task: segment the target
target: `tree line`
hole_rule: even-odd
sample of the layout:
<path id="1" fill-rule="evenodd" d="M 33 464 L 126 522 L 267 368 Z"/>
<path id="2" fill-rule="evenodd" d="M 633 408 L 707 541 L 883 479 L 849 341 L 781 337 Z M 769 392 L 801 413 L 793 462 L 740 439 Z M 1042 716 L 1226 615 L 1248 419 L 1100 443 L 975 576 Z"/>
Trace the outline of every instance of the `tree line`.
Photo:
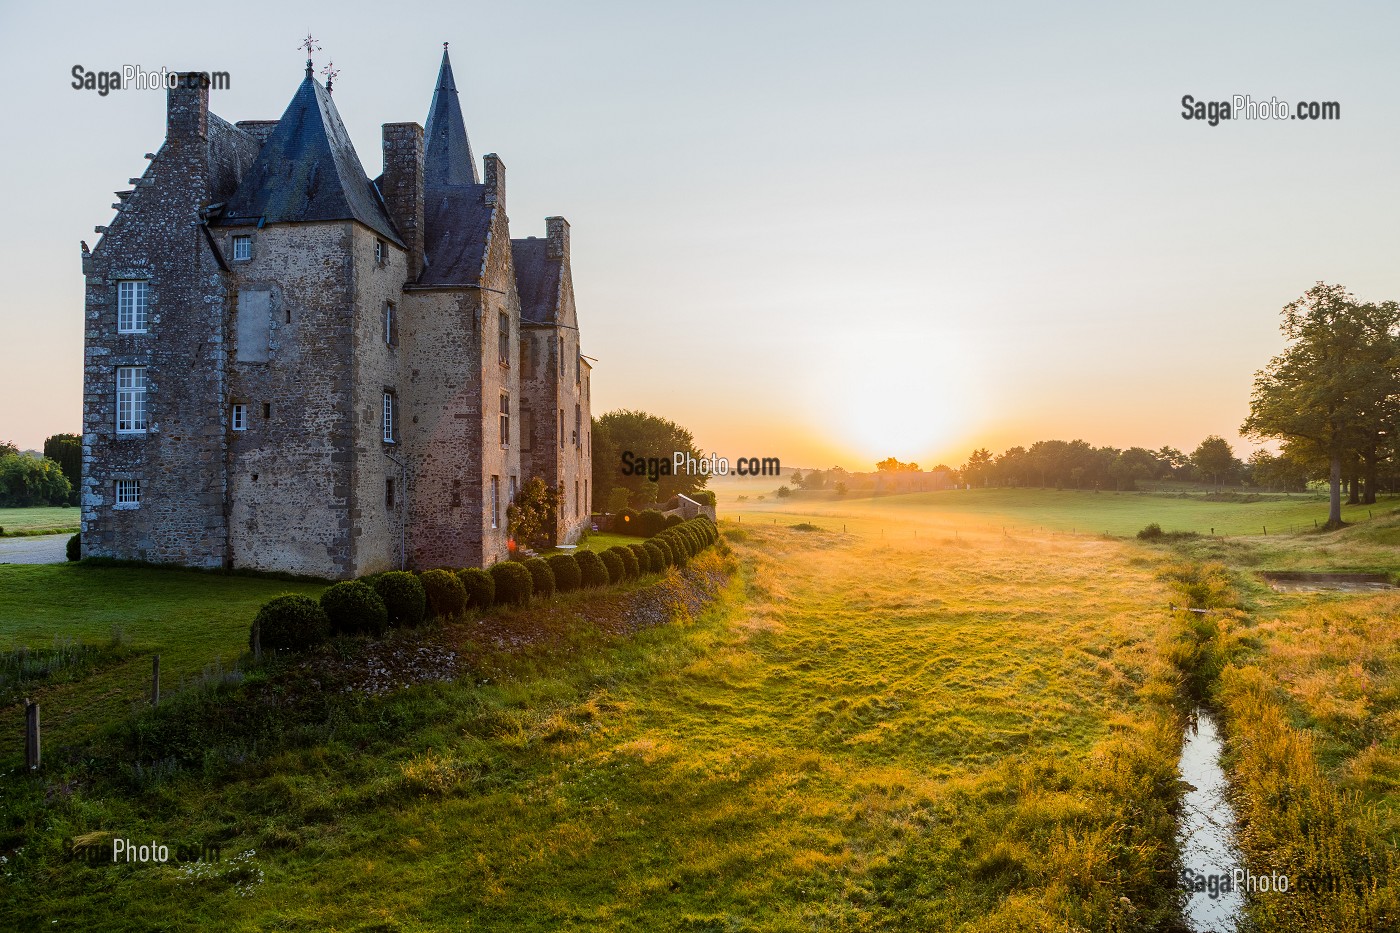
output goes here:
<path id="1" fill-rule="evenodd" d="M 80 437 L 72 434 L 57 434 L 45 440 L 42 457 L 35 452 L 21 452 L 13 442 L 0 441 L 0 507 L 58 506 L 77 505 L 81 482 L 82 450 Z"/>

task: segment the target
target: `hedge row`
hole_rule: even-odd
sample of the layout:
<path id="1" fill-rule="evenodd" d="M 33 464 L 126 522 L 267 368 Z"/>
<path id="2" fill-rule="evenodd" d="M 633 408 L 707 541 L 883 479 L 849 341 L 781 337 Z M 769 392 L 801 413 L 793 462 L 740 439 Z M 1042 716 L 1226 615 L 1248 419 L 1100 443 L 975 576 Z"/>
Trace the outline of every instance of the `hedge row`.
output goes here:
<path id="1" fill-rule="evenodd" d="M 469 609 L 487 609 L 495 605 L 526 605 L 534 598 L 548 598 L 557 593 L 613 585 L 684 564 L 718 540 L 717 528 L 704 516 L 671 523 L 645 542 L 611 547 L 599 553 L 584 549 L 521 561 L 509 560 L 496 563 L 488 569 L 471 568 L 455 571 L 435 569 L 416 574 L 397 570 L 333 584 L 316 600 L 292 593 L 276 597 L 261 607 L 250 628 L 250 647 L 274 653 L 309 649 L 335 635 L 349 634 L 382 635 L 388 627 L 412 627 L 431 617 L 452 618 Z"/>

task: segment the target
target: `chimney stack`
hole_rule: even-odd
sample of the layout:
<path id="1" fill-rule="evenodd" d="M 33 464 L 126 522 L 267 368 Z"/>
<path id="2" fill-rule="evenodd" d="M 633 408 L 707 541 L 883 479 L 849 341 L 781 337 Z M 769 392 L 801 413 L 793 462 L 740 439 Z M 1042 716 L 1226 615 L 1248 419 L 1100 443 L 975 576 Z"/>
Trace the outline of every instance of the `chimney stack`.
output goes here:
<path id="1" fill-rule="evenodd" d="M 499 207 L 501 211 L 505 212 L 505 167 L 503 162 L 497 154 L 491 153 L 484 156 L 484 177 L 483 182 L 486 187 L 485 202 L 488 207 Z"/>
<path id="2" fill-rule="evenodd" d="M 167 87 L 167 140 L 173 142 L 203 140 L 207 138 L 207 121 L 209 109 L 209 84 L 206 76 L 199 72 L 180 73 L 174 87 Z"/>
<path id="3" fill-rule="evenodd" d="M 546 217 L 547 237 L 547 257 L 551 260 L 559 260 L 568 261 L 570 250 L 570 225 L 565 218 L 558 216 Z"/>
<path id="4" fill-rule="evenodd" d="M 390 216 L 408 248 L 408 282 L 416 281 L 423 268 L 424 234 L 424 130 L 418 123 L 386 123 L 382 126 L 384 167 L 381 193 Z"/>

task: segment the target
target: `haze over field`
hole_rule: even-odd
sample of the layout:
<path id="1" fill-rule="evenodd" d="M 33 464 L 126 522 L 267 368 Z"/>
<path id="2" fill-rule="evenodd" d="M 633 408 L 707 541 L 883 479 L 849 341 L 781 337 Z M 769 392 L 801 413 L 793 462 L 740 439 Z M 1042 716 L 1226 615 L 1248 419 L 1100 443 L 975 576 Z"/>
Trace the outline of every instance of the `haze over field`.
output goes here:
<path id="1" fill-rule="evenodd" d="M 1029 3 L 975 10 L 952 4 L 712 4 L 702 8 L 541 2 L 504 7 L 429 5 L 415 15 L 385 18 L 380 4 L 246 3 L 221 20 L 217 38 L 198 17 L 148 16 L 133 30 L 130 10 L 94 4 L 0 8 L 0 72 L 11 89 L 0 106 L 13 133 L 0 156 L 13 218 L 0 259 L 7 295 L 0 309 L 0 435 L 28 448 L 80 425 L 82 324 L 78 241 L 111 219 L 111 194 L 140 172 L 164 133 L 161 95 L 132 89 L 104 96 L 71 88 L 71 68 L 171 67 L 230 71 L 232 89 L 213 94 L 212 109 L 231 120 L 278 117 L 302 76 L 297 42 L 309 26 L 339 70 L 335 98 L 369 174 L 380 171 L 380 123 L 425 118 L 442 41 L 449 40 L 476 153 L 499 152 L 507 164 L 514 235 L 543 234 L 543 216 L 562 213 L 572 221 L 575 279 L 589 355 L 598 356 L 593 411 L 639 406 L 687 424 L 705 450 L 864 469 L 880 457 L 958 464 L 974 446 L 1001 448 L 1047 437 L 1082 437 L 1095 444 L 1193 447 L 1207 433 L 1236 439 L 1253 373 L 1281 348 L 1276 312 L 1318 279 L 1344 283 L 1364 299 L 1400 298 L 1396 113 L 1391 48 L 1400 12 L 1362 3 L 1317 10 L 1299 3 L 1229 10 L 1203 3 L 1152 11 L 1092 3 L 1053 10 Z M 1341 121 L 1204 124 L 1181 119 L 1181 96 L 1226 100 L 1234 94 L 1340 102 Z M 677 373 L 676 352 L 707 365 Z"/>

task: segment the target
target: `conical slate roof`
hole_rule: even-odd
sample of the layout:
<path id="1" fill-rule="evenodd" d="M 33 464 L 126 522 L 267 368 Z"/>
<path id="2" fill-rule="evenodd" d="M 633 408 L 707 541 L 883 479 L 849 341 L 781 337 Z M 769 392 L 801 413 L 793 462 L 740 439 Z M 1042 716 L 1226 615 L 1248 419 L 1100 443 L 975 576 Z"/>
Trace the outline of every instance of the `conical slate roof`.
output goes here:
<path id="1" fill-rule="evenodd" d="M 425 187 L 429 189 L 444 186 L 470 185 L 479 183 L 474 157 L 467 133 L 448 53 L 444 48 L 437 84 L 432 100 L 425 130 L 426 144 L 424 178 Z"/>
<path id="2" fill-rule="evenodd" d="M 355 220 L 397 243 L 402 244 L 375 188 L 367 177 L 329 92 L 308 73 L 274 130 L 262 146 L 258 157 L 222 213 L 220 224 L 235 225 L 263 222 L 271 223 Z"/>

